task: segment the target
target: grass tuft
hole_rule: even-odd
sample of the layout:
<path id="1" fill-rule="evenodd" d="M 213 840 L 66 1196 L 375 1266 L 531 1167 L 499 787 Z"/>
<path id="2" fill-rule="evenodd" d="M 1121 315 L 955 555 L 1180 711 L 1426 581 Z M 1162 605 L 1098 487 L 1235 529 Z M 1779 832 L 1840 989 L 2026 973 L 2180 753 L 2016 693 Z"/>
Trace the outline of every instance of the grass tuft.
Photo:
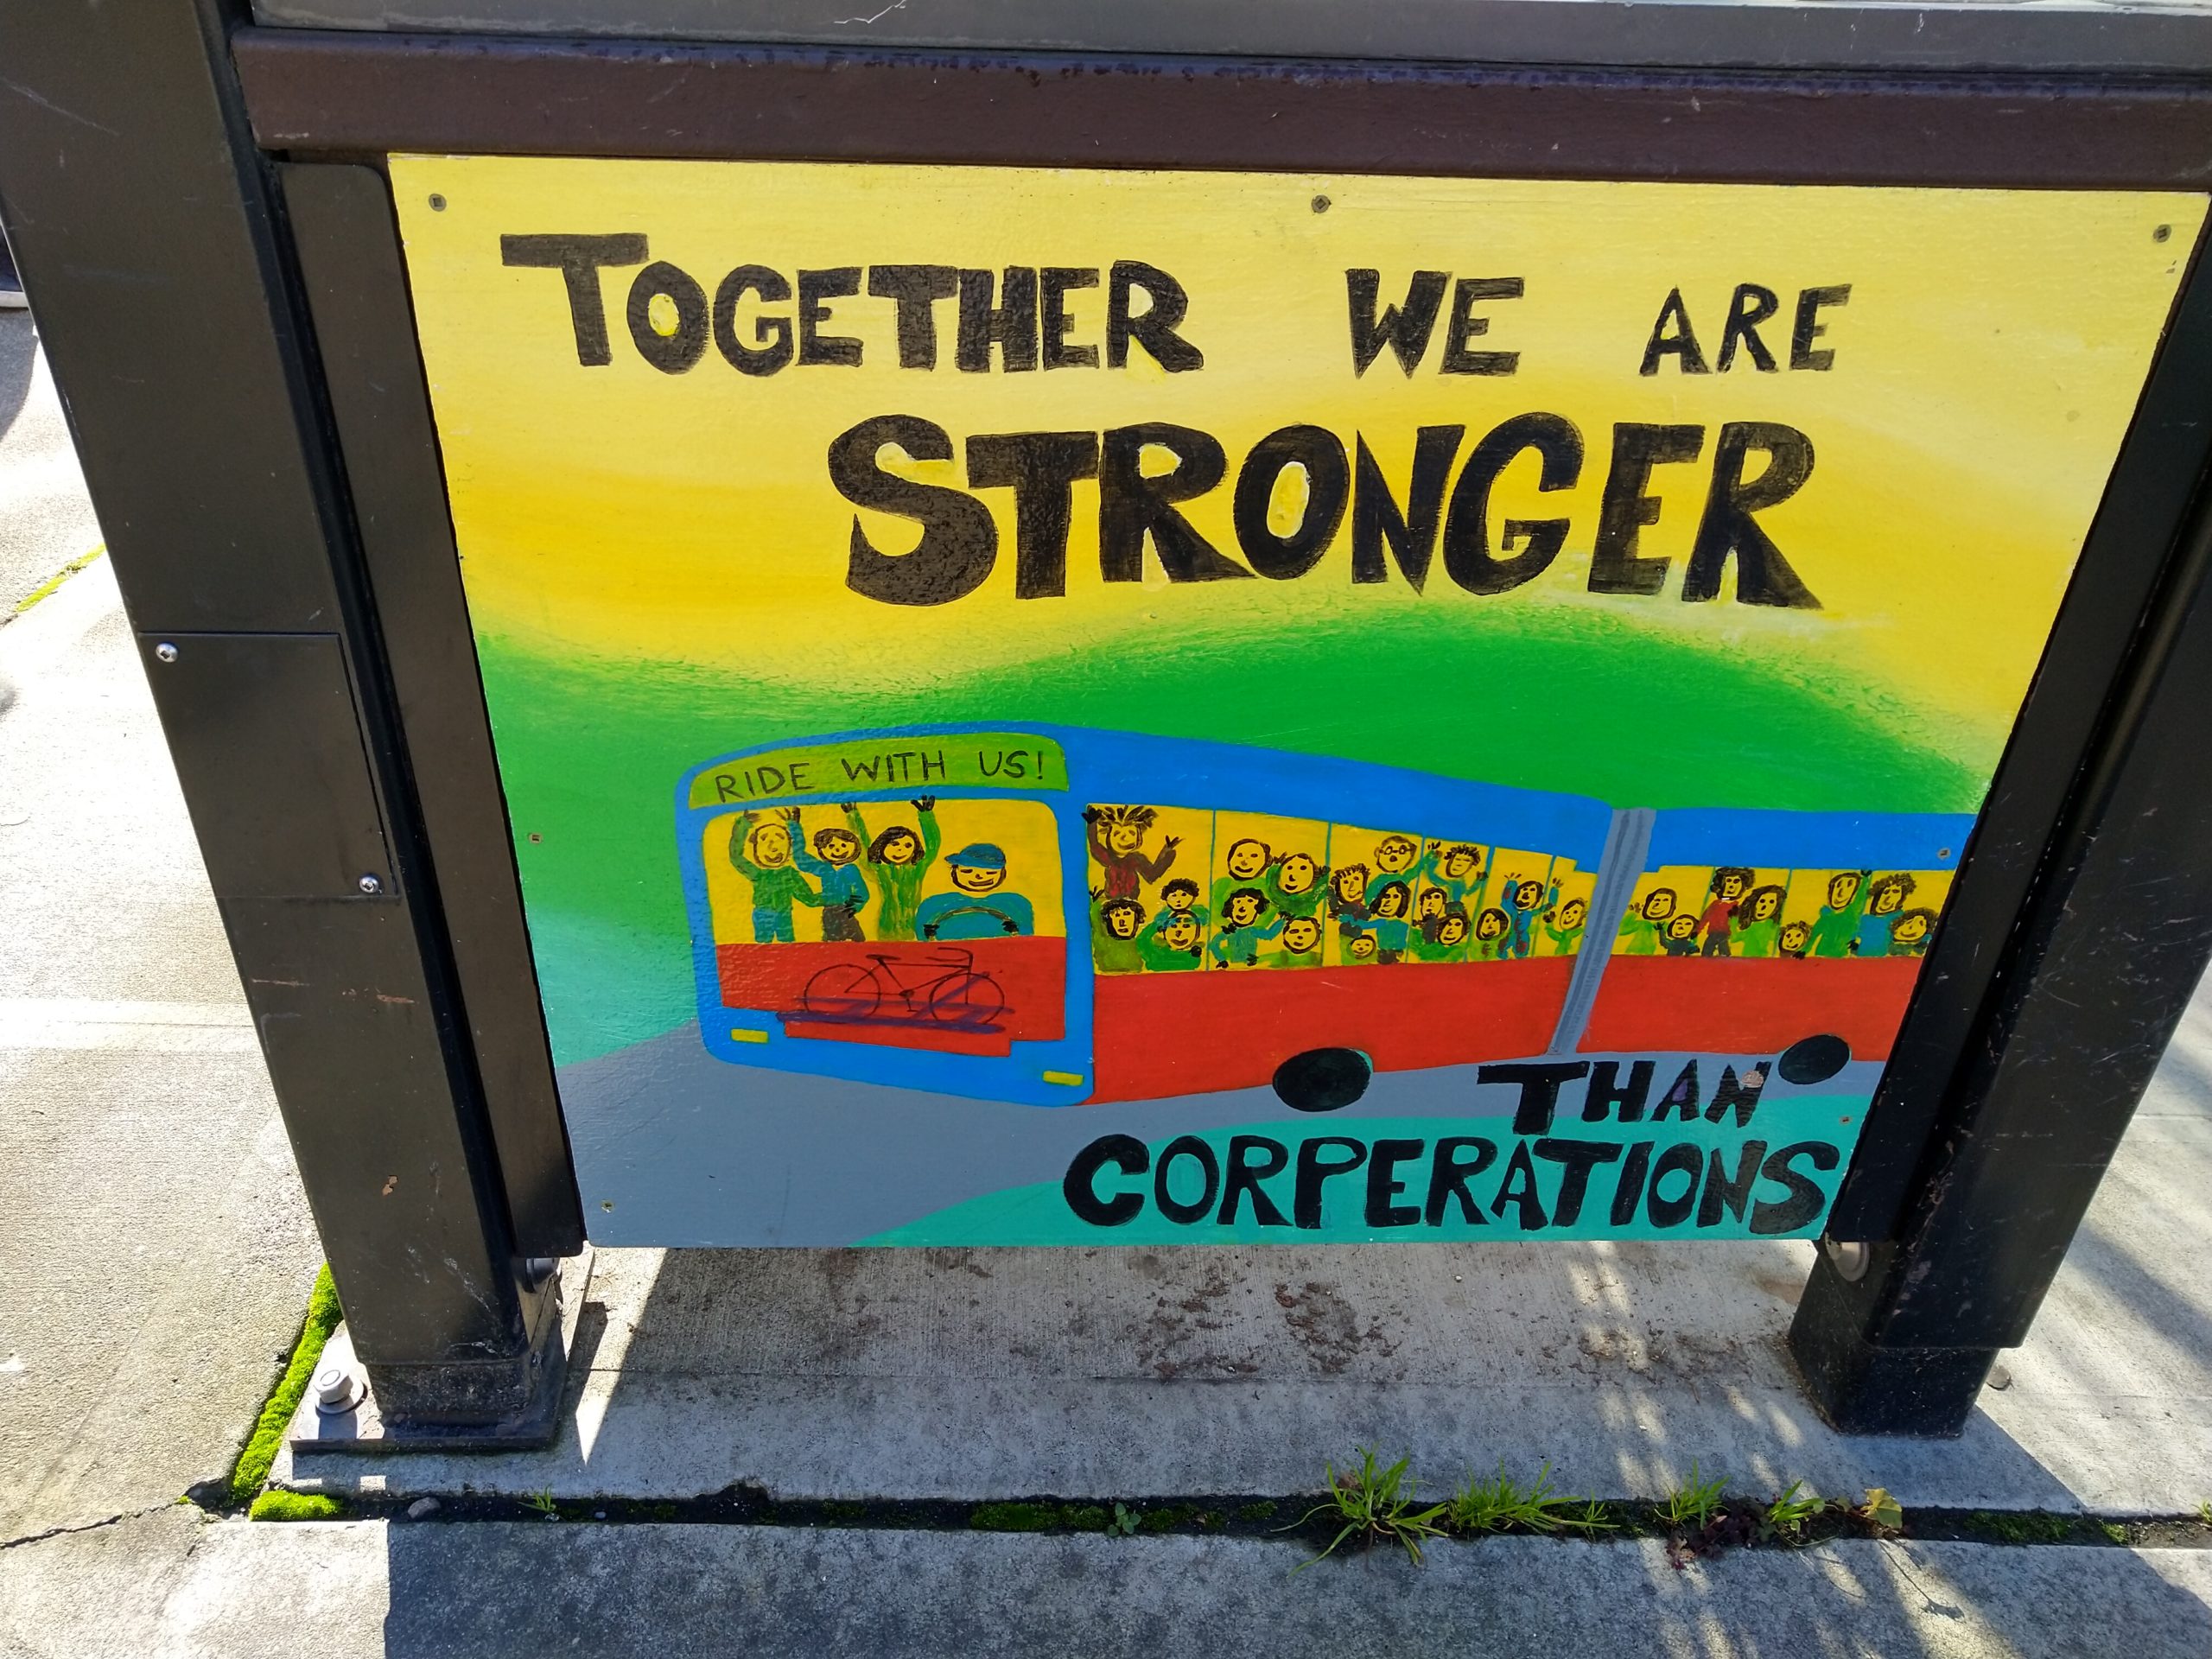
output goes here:
<path id="1" fill-rule="evenodd" d="M 1557 1524 L 1562 1529 L 1575 1531 L 1588 1536 L 1620 1529 L 1624 1522 L 1615 1507 L 1603 1500 L 1593 1497 L 1573 1501 L 1557 1515 Z"/>
<path id="2" fill-rule="evenodd" d="M 1448 1515 L 1454 1528 L 1467 1533 L 1499 1532 L 1518 1528 L 1537 1533 L 1552 1533 L 1568 1524 L 1572 1507 L 1579 1501 L 1553 1491 L 1548 1463 L 1543 1464 L 1531 1486 L 1524 1491 L 1507 1474 L 1502 1462 L 1494 1478 L 1486 1482 L 1471 1477 L 1452 1500 Z"/>
<path id="3" fill-rule="evenodd" d="M 1349 1538 L 1357 1535 L 1370 1542 L 1388 1539 L 1401 1545 L 1416 1566 L 1421 1561 L 1420 1545 L 1423 1539 L 1442 1535 L 1438 1521 L 1449 1506 L 1442 1503 L 1418 1510 L 1414 1506 L 1415 1483 L 1408 1472 L 1410 1459 L 1403 1457 L 1386 1469 L 1379 1468 L 1373 1451 L 1359 1447 L 1360 1466 L 1339 1475 L 1331 1465 L 1325 1465 L 1327 1499 L 1307 1512 L 1303 1521 L 1324 1515 L 1340 1525 L 1333 1538 L 1317 1555 L 1294 1570 L 1294 1575 L 1329 1555 Z"/>
<path id="4" fill-rule="evenodd" d="M 229 1501 L 234 1507 L 247 1504 L 266 1479 L 284 1433 L 307 1389 L 328 1338 L 344 1317 L 327 1266 L 318 1271 L 302 1328 L 284 1373 L 262 1409 L 254 1429 L 239 1454 L 229 1478 Z"/>
<path id="5" fill-rule="evenodd" d="M 1702 1481 L 1699 1465 L 1694 1459 L 1688 1482 L 1672 1490 L 1658 1507 L 1658 1516 L 1669 1528 L 1701 1532 L 1707 1528 L 1721 1507 L 1726 1483 L 1726 1475 Z"/>
<path id="6" fill-rule="evenodd" d="M 253 1499 L 248 1513 L 250 1521 L 292 1522 L 342 1519 L 347 1511 L 345 1504 L 336 1497 L 326 1495 L 301 1493 L 282 1489 L 272 1489 L 260 1492 Z"/>

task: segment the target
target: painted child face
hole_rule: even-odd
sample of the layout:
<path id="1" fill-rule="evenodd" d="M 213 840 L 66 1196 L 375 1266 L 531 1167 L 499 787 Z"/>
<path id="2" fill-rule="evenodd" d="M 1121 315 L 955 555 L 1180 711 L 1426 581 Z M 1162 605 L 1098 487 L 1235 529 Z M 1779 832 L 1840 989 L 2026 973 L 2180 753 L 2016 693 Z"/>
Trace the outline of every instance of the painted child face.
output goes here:
<path id="1" fill-rule="evenodd" d="M 1771 892 L 1765 892 L 1758 895 L 1752 906 L 1755 919 L 1764 921 L 1771 919 L 1779 907 L 1780 899 L 1778 895 Z"/>
<path id="2" fill-rule="evenodd" d="M 986 868 L 957 864 L 950 868 L 951 879 L 955 886 L 963 892 L 978 894 L 987 893 L 998 888 L 1006 880 L 1006 872 L 1002 869 Z"/>
<path id="3" fill-rule="evenodd" d="M 1675 896 L 1670 889 L 1662 888 L 1655 891 L 1647 897 L 1643 908 L 1646 919 L 1655 923 L 1663 922 L 1673 914 L 1675 908 Z"/>
<path id="4" fill-rule="evenodd" d="M 1264 843 L 1248 838 L 1233 842 L 1226 855 L 1225 864 L 1230 874 L 1241 880 L 1249 880 L 1256 876 L 1268 864 L 1268 850 Z"/>
<path id="5" fill-rule="evenodd" d="M 1109 825 L 1106 839 L 1109 849 L 1117 855 L 1126 855 L 1135 852 L 1141 846 L 1144 833 L 1142 826 L 1133 823 L 1117 822 Z"/>
<path id="6" fill-rule="evenodd" d="M 1560 909 L 1559 919 L 1562 927 L 1570 929 L 1582 925 L 1586 913 L 1586 906 L 1580 899 L 1569 899 Z"/>
<path id="7" fill-rule="evenodd" d="M 1262 907 L 1260 902 L 1249 893 L 1240 893 L 1230 896 L 1224 906 L 1224 915 L 1230 925 L 1237 927 L 1248 926 L 1256 920 Z"/>
<path id="8" fill-rule="evenodd" d="M 1669 938 L 1676 940 L 1685 940 L 1694 937 L 1696 928 L 1696 918 L 1686 913 L 1675 917 L 1667 925 L 1666 933 Z"/>
<path id="9" fill-rule="evenodd" d="M 1471 874 L 1476 867 L 1476 856 L 1466 849 L 1461 848 L 1450 851 L 1442 861 L 1442 872 L 1448 878 L 1455 880 L 1465 880 Z"/>
<path id="10" fill-rule="evenodd" d="M 1876 915 L 1890 914 L 1898 910 L 1902 906 L 1904 895 L 1899 887 L 1893 884 L 1881 887 L 1872 897 L 1871 908 Z"/>
<path id="11" fill-rule="evenodd" d="M 1834 876 L 1828 884 L 1827 892 L 1829 907 L 1840 910 L 1850 903 L 1858 888 L 1859 878 L 1855 874 L 1845 873 Z"/>
<path id="12" fill-rule="evenodd" d="M 1286 925 L 1282 937 L 1285 947 L 1292 953 L 1301 954 L 1310 951 L 1319 944 L 1321 927 L 1311 918 L 1295 918 Z"/>
<path id="13" fill-rule="evenodd" d="M 1741 878 L 1732 874 L 1723 879 L 1719 892 L 1719 897 L 1725 901 L 1733 902 L 1741 897 L 1745 890 L 1745 883 Z"/>
<path id="14" fill-rule="evenodd" d="M 1532 908 L 1541 902 L 1543 895 L 1542 883 L 1534 880 L 1526 880 L 1516 885 L 1516 896 L 1520 907 L 1525 910 Z"/>
<path id="15" fill-rule="evenodd" d="M 780 867 L 789 862 L 791 855 L 791 842 L 788 830 L 781 823 L 766 823 L 756 829 L 753 836 L 754 861 L 765 868 Z"/>
<path id="16" fill-rule="evenodd" d="M 1188 887 L 1177 887 L 1165 893 L 1166 903 L 1170 909 L 1180 914 L 1188 912 L 1195 899 L 1195 893 Z"/>
<path id="17" fill-rule="evenodd" d="M 1376 855 L 1376 863 L 1385 872 L 1395 874 L 1403 872 L 1414 862 L 1418 850 L 1417 844 L 1403 836 L 1393 836 L 1385 839 L 1378 847 Z"/>
<path id="18" fill-rule="evenodd" d="M 1495 909 L 1484 911 L 1477 924 L 1476 935 L 1478 939 L 1487 941 L 1499 938 L 1506 930 L 1506 922 L 1503 912 Z"/>
<path id="19" fill-rule="evenodd" d="M 1383 887 L 1376 899 L 1374 907 L 1376 914 L 1386 918 L 1395 918 L 1404 914 L 1407 899 L 1406 890 L 1402 884 L 1393 883 Z"/>
<path id="20" fill-rule="evenodd" d="M 1188 951 L 1197 944 L 1200 932 L 1196 920 L 1185 914 L 1169 923 L 1161 931 L 1161 938 L 1173 950 Z"/>
<path id="21" fill-rule="evenodd" d="M 1427 888 L 1423 891 L 1418 902 L 1418 914 L 1423 920 L 1442 916 L 1446 906 L 1445 895 L 1440 889 Z"/>
<path id="22" fill-rule="evenodd" d="M 1346 945 L 1346 954 L 1351 961 L 1362 963 L 1371 961 L 1378 950 L 1377 942 L 1372 935 L 1360 934 L 1353 937 Z"/>
<path id="23" fill-rule="evenodd" d="M 1109 930 L 1116 938 L 1125 940 L 1134 938 L 1137 931 L 1138 913 L 1127 906 L 1117 905 L 1105 911 L 1104 917 Z"/>
<path id="24" fill-rule="evenodd" d="M 1285 857 L 1278 871 L 1278 882 L 1284 893 L 1297 894 L 1310 891 L 1316 884 L 1319 871 L 1313 858 L 1305 853 L 1293 853 Z"/>
<path id="25" fill-rule="evenodd" d="M 1901 919 L 1892 930 L 1892 939 L 1910 944 L 1925 938 L 1929 929 L 1924 918 L 1916 916 Z"/>
<path id="26" fill-rule="evenodd" d="M 1338 897 L 1347 901 L 1357 900 L 1363 893 L 1365 871 L 1361 867 L 1353 866 L 1338 868 L 1333 876 L 1332 884 Z"/>
<path id="27" fill-rule="evenodd" d="M 1780 935 L 1780 945 L 1785 951 L 1801 951 L 1806 946 L 1810 931 L 1805 924 L 1794 922 L 1783 927 Z"/>
<path id="28" fill-rule="evenodd" d="M 896 865 L 909 864 L 919 856 L 920 846 L 918 837 L 902 829 L 893 831 L 883 843 L 880 856 L 881 861 Z"/>
<path id="29" fill-rule="evenodd" d="M 817 846 L 819 855 L 826 861 L 836 866 L 851 864 L 861 851 L 859 843 L 855 838 L 842 831 L 833 831 L 823 836 Z"/>
<path id="30" fill-rule="evenodd" d="M 1438 936 L 1440 941 L 1448 945 L 1459 944 L 1467 937 L 1467 927 L 1465 919 L 1456 915 L 1446 918 L 1438 930 Z"/>

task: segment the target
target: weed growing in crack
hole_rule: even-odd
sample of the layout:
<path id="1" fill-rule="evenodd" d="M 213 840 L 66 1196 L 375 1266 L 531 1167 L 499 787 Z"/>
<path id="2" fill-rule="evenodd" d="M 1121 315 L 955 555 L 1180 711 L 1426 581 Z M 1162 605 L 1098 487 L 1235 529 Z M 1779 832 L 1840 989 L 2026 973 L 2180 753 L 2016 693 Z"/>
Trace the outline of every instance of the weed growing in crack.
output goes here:
<path id="1" fill-rule="evenodd" d="M 1566 1516 L 1576 1500 L 1553 1491 L 1548 1462 L 1543 1464 L 1530 1487 L 1524 1491 L 1505 1472 L 1502 1460 L 1496 1476 L 1487 1482 L 1471 1477 L 1450 1502 L 1449 1516 L 1453 1529 L 1469 1533 L 1497 1532 L 1517 1527 L 1541 1533 L 1553 1532 L 1567 1523 Z"/>
<path id="2" fill-rule="evenodd" d="M 1307 1512 L 1305 1521 L 1325 1516 L 1339 1526 L 1332 1540 L 1316 1555 L 1293 1571 L 1294 1575 L 1328 1556 L 1348 1539 L 1357 1535 L 1369 1543 L 1388 1539 L 1402 1546 L 1414 1565 L 1421 1562 L 1421 1541 L 1443 1534 L 1438 1521 L 1449 1506 L 1441 1503 L 1425 1509 L 1415 1509 L 1415 1484 L 1408 1472 L 1410 1458 L 1402 1457 L 1387 1468 L 1381 1468 L 1372 1450 L 1359 1447 L 1360 1466 L 1339 1475 L 1331 1464 L 1325 1465 L 1327 1499 Z"/>
<path id="3" fill-rule="evenodd" d="M 1866 1490 L 1863 1502 L 1851 1509 L 1850 1513 L 1866 1524 L 1878 1536 L 1893 1535 L 1902 1530 L 1905 1517 L 1901 1504 L 1885 1488 L 1872 1487 Z"/>
<path id="4" fill-rule="evenodd" d="M 1802 1541 L 1805 1525 L 1828 1506 L 1817 1494 L 1799 1495 L 1804 1484 L 1801 1480 L 1796 1480 L 1766 1507 L 1760 1518 L 1760 1535 L 1763 1540 L 1778 1540 L 1790 1544 Z"/>
<path id="5" fill-rule="evenodd" d="M 1624 1523 L 1614 1506 L 1602 1500 L 1592 1497 L 1569 1501 L 1568 1506 L 1556 1516 L 1556 1522 L 1561 1529 L 1578 1532 L 1586 1536 L 1618 1529 Z"/>
<path id="6" fill-rule="evenodd" d="M 1658 1516 L 1669 1529 L 1704 1531 L 1720 1510 L 1726 1477 L 1723 1476 L 1702 1481 L 1699 1465 L 1694 1459 L 1688 1482 L 1673 1489 L 1657 1507 Z"/>

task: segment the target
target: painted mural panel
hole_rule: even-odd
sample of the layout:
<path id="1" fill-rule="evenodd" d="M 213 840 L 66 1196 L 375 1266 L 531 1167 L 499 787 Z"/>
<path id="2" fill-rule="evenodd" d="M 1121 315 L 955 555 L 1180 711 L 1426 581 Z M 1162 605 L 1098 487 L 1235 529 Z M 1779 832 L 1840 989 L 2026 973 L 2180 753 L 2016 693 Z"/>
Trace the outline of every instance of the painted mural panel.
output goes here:
<path id="1" fill-rule="evenodd" d="M 1817 1232 L 1848 1162 L 2202 223 L 2202 197 L 400 156 L 391 168 L 557 1077 L 594 1236 L 609 1243 L 968 1244 L 1802 1236 Z"/>

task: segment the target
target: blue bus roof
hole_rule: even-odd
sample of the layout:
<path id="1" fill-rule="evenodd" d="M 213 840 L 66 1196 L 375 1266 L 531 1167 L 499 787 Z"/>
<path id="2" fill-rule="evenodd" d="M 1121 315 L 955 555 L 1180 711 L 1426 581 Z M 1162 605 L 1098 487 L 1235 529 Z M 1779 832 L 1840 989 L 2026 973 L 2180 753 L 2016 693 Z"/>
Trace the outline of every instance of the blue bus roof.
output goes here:
<path id="1" fill-rule="evenodd" d="M 1080 804 L 1123 803 L 1264 814 L 1471 841 L 1568 855 L 1587 868 L 1600 858 L 1611 823 L 1611 809 L 1592 798 L 1510 787 L 1336 757 L 1303 754 L 1251 746 L 1033 722 L 996 721 L 874 728 L 783 739 L 719 757 L 686 772 L 677 791 L 680 808 L 688 799 L 692 779 L 756 755 L 802 744 L 980 733 L 1029 733 L 1058 744 L 1066 760 L 1070 798 Z M 793 804 L 851 797 L 856 792 L 847 788 L 779 797 Z M 1049 798 L 1058 791 L 1017 789 L 958 791 Z M 904 789 L 857 792 L 867 798 L 915 792 Z"/>
<path id="2" fill-rule="evenodd" d="M 1955 868 L 1975 820 L 1971 814 L 1827 813 L 1730 809 L 1682 809 L 1657 813 L 1646 861 L 1647 868 L 1731 864 L 1808 869 L 1867 868 L 1926 871 Z"/>

